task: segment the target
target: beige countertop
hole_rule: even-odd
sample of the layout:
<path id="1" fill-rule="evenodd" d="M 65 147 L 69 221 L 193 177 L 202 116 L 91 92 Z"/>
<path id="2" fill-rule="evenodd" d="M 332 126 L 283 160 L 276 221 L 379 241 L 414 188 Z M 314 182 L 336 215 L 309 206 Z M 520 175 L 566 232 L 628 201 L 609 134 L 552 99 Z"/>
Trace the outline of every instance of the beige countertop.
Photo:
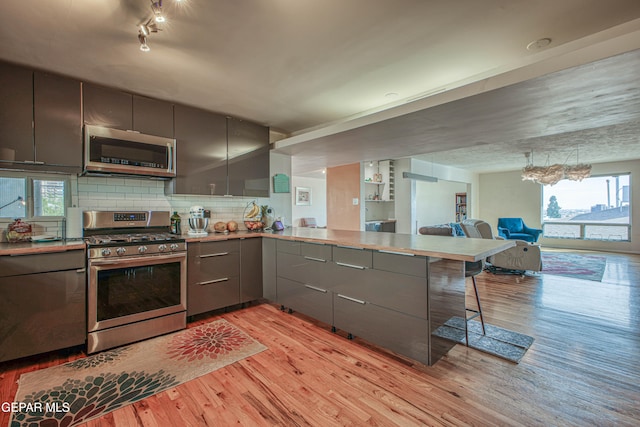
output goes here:
<path id="1" fill-rule="evenodd" d="M 244 238 L 260 237 L 264 235 L 271 234 L 267 232 L 245 231 L 236 231 L 234 232 L 219 233 L 217 232 L 211 232 L 206 236 L 193 236 L 186 234 L 182 234 L 181 238 L 185 238 L 187 243 L 194 242 L 202 242 L 217 241 L 233 239 Z"/>
<path id="2" fill-rule="evenodd" d="M 263 236 L 285 239 L 325 243 L 362 248 L 381 250 L 464 261 L 477 261 L 516 245 L 515 241 L 466 238 L 459 238 L 444 236 L 418 235 L 394 233 L 352 231 L 308 228 L 292 228 L 280 232 L 270 233 L 264 233 Z"/>
<path id="3" fill-rule="evenodd" d="M 382 250 L 464 261 L 476 261 L 504 250 L 516 245 L 514 241 L 481 239 L 459 238 L 443 236 L 415 235 L 395 233 L 351 231 L 314 228 L 291 228 L 277 232 L 257 232 L 241 231 L 226 233 L 211 233 L 203 237 L 198 237 L 183 235 L 187 242 L 205 242 L 244 238 L 263 237 L 331 244 L 378 250 Z M 85 243 L 79 239 L 72 241 L 65 241 L 17 243 L 0 242 L 0 255 L 20 255 L 85 249 Z"/>
<path id="4" fill-rule="evenodd" d="M 317 228 L 290 228 L 279 232 L 252 232 L 242 231 L 227 233 L 211 233 L 207 236 L 203 237 L 184 236 L 188 242 L 198 242 L 215 241 L 251 237 L 264 237 L 341 245 L 354 247 L 405 253 L 464 261 L 477 261 L 516 245 L 514 241 L 481 239 L 458 238 L 443 236 L 416 235 L 393 233 L 334 230 Z"/>
<path id="5" fill-rule="evenodd" d="M 62 252 L 72 250 L 85 250 L 85 243 L 81 240 L 71 240 L 69 241 L 34 242 L 16 243 L 0 242 L 0 255 L 19 255 L 58 252 Z"/>

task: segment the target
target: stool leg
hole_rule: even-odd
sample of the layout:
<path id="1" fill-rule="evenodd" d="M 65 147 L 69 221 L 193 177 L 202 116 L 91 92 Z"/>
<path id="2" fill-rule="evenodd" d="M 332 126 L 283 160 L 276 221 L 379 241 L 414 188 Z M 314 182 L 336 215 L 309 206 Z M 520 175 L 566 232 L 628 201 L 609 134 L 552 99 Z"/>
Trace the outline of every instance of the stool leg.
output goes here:
<path id="1" fill-rule="evenodd" d="M 483 313 L 477 288 L 476 280 L 475 276 L 472 276 L 472 279 L 474 291 L 478 309 L 478 313 L 480 318 L 482 327 L 483 335 L 486 335 L 485 325 L 484 320 Z"/>

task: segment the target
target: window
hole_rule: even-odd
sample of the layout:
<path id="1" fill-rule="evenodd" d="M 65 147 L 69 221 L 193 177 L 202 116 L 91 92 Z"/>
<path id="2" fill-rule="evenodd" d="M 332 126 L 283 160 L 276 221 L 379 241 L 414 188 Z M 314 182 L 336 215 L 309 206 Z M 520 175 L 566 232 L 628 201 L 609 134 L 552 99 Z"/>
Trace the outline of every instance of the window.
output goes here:
<path id="1" fill-rule="evenodd" d="M 27 191 L 26 193 L 27 182 L 26 178 L 20 178 L 0 177 L 0 217 L 19 218 L 26 217 L 26 205 Z"/>
<path id="2" fill-rule="evenodd" d="M 21 177 L 7 176 L 0 176 L 0 218 L 22 218 L 45 217 L 65 217 L 65 208 L 67 204 L 68 190 L 68 180 L 55 177 L 25 176 Z"/>
<path id="3" fill-rule="evenodd" d="M 555 185 L 543 187 L 543 237 L 592 240 L 623 241 L 630 241 L 630 174 L 621 174 L 620 175 L 602 176 L 587 178 L 580 182 L 564 180 Z"/>

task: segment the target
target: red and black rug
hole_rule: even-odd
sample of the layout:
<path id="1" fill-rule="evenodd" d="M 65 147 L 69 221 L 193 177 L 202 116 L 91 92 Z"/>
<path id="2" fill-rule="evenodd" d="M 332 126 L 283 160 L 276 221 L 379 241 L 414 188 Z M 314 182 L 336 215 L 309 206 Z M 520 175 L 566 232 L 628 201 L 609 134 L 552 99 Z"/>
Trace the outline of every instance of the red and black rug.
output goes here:
<path id="1" fill-rule="evenodd" d="M 9 427 L 28 426 L 71 426 L 79 424 L 201 376 L 225 366 L 263 351 L 266 347 L 224 319 L 207 324 L 100 353 L 62 365 L 24 374 L 19 378 L 19 387 L 13 404 L 19 411 L 13 412 Z"/>

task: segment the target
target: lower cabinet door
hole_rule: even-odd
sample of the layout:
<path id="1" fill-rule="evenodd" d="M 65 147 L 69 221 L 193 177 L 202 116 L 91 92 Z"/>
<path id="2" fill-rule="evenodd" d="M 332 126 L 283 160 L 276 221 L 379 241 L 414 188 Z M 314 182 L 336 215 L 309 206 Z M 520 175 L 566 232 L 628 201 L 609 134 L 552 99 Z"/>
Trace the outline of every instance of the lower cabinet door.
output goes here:
<path id="1" fill-rule="evenodd" d="M 382 307 L 338 293 L 334 293 L 334 326 L 340 329 L 378 345 L 426 364 L 430 364 L 429 351 L 429 339 L 428 320 L 415 317 Z"/>
<path id="2" fill-rule="evenodd" d="M 333 326 L 333 306 L 332 293 L 322 288 L 310 284 L 306 284 L 290 280 L 282 277 L 277 277 L 277 288 L 278 302 L 284 306 Z"/>
<path id="3" fill-rule="evenodd" d="M 224 277 L 196 283 L 189 284 L 187 291 L 187 315 L 190 316 L 217 309 L 237 304 L 240 302 L 240 296 L 239 277 Z"/>
<path id="4" fill-rule="evenodd" d="M 84 269 L 83 269 L 0 278 L 0 351 L 0 362 L 50 351 L 84 344 L 87 336 L 86 319 L 86 281 Z"/>

